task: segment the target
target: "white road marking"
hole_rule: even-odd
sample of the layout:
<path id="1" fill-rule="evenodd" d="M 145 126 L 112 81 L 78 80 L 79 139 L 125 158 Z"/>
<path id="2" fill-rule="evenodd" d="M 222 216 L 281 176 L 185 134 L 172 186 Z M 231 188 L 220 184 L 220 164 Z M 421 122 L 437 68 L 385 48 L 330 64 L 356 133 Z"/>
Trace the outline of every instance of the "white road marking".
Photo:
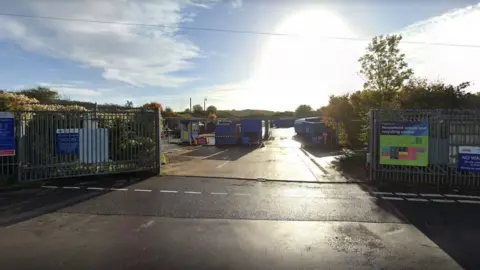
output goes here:
<path id="1" fill-rule="evenodd" d="M 480 199 L 480 196 L 465 195 L 455 194 L 445 194 L 446 197 L 459 198 L 477 199 Z"/>
<path id="2" fill-rule="evenodd" d="M 468 200 L 458 200 L 458 202 L 463 203 L 480 204 L 480 201 Z"/>
<path id="3" fill-rule="evenodd" d="M 209 194 L 214 195 L 227 195 L 227 193 L 223 192 L 212 192 Z"/>
<path id="4" fill-rule="evenodd" d="M 428 201 L 427 199 L 419 198 L 406 198 L 407 201 L 411 201 L 424 202 L 428 202 Z"/>
<path id="5" fill-rule="evenodd" d="M 56 189 L 59 187 L 57 186 L 42 186 L 42 188 L 52 189 Z"/>
<path id="6" fill-rule="evenodd" d="M 178 191 L 174 190 L 160 190 L 161 193 L 178 193 Z"/>
<path id="7" fill-rule="evenodd" d="M 213 154 L 209 156 L 204 157 L 203 159 L 207 159 L 214 156 L 225 152 L 229 150 L 227 149 L 222 151 L 221 151 Z"/>
<path id="8" fill-rule="evenodd" d="M 111 188 L 112 191 L 126 191 L 129 189 L 123 188 Z"/>
<path id="9" fill-rule="evenodd" d="M 417 196 L 417 194 L 413 193 L 404 193 L 398 192 L 397 194 L 397 192 L 394 194 L 401 196 Z"/>
<path id="10" fill-rule="evenodd" d="M 64 186 L 63 189 L 80 189 L 80 187 L 70 186 Z"/>
<path id="11" fill-rule="evenodd" d="M 222 167 L 228 163 L 229 161 L 228 160 L 224 162 L 216 167 L 217 169 Z"/>
<path id="12" fill-rule="evenodd" d="M 251 194 L 245 193 L 236 193 L 233 195 L 238 196 L 251 196 Z"/>
<path id="13" fill-rule="evenodd" d="M 194 191 L 184 191 L 185 194 L 202 194 L 202 192 Z"/>
<path id="14" fill-rule="evenodd" d="M 141 192 L 150 192 L 153 190 L 145 189 L 134 189 L 134 191 Z"/>
<path id="15" fill-rule="evenodd" d="M 452 203 L 456 202 L 454 200 L 444 199 L 432 199 L 430 200 L 434 202 L 445 203 Z"/>
<path id="16" fill-rule="evenodd" d="M 374 191 L 371 193 L 378 195 L 393 195 L 393 193 L 391 192 L 380 192 Z"/>
<path id="17" fill-rule="evenodd" d="M 104 190 L 104 188 L 96 187 L 87 187 L 88 190 Z"/>
<path id="18" fill-rule="evenodd" d="M 151 220 L 147 222 L 146 223 L 141 225 L 142 229 L 143 227 L 144 229 L 149 227 L 153 225 L 155 221 L 153 220 Z"/>
<path id="19" fill-rule="evenodd" d="M 443 194 L 436 194 L 424 193 L 419 194 L 422 196 L 429 197 L 444 197 Z"/>
<path id="20" fill-rule="evenodd" d="M 403 198 L 397 197 L 389 197 L 383 196 L 380 198 L 388 200 L 405 200 Z"/>

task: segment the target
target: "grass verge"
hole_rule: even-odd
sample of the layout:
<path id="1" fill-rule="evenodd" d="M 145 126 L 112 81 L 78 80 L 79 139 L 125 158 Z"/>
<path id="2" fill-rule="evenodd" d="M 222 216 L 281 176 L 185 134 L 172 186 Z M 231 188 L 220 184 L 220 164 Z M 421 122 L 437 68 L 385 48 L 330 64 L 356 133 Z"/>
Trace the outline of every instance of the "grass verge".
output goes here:
<path id="1" fill-rule="evenodd" d="M 357 151 L 355 152 L 348 152 L 336 158 L 332 163 L 333 168 L 343 174 L 352 178 L 366 180 L 366 173 L 365 169 L 366 159 L 366 153 L 363 151 Z"/>

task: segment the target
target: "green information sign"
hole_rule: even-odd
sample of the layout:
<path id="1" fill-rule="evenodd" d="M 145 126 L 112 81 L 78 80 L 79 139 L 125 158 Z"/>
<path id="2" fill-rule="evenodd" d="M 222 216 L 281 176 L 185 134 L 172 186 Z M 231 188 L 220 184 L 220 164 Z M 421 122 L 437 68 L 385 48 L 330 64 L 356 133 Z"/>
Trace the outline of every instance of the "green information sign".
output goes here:
<path id="1" fill-rule="evenodd" d="M 380 128 L 380 164 L 389 165 L 425 166 L 428 166 L 428 147 L 429 143 L 428 128 L 428 122 L 382 122 Z"/>

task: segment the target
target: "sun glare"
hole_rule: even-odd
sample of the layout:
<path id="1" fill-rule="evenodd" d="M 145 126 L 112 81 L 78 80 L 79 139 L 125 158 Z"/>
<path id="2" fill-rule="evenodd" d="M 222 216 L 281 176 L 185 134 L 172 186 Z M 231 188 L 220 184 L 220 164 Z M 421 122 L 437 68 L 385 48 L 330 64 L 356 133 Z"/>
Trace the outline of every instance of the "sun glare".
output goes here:
<path id="1" fill-rule="evenodd" d="M 315 107 L 319 106 L 325 103 L 337 84 L 342 84 L 342 71 L 347 63 L 351 65 L 351 57 L 349 48 L 346 48 L 352 44 L 347 44 L 341 40 L 329 39 L 325 37 L 353 37 L 354 34 L 341 18 L 334 13 L 324 10 L 302 12 L 293 15 L 280 23 L 275 32 L 295 35 L 294 37 L 272 36 L 266 45 L 260 56 L 260 64 L 252 83 L 257 93 L 261 92 L 264 97 L 271 96 L 278 108 L 293 108 L 299 104 L 310 104 Z"/>

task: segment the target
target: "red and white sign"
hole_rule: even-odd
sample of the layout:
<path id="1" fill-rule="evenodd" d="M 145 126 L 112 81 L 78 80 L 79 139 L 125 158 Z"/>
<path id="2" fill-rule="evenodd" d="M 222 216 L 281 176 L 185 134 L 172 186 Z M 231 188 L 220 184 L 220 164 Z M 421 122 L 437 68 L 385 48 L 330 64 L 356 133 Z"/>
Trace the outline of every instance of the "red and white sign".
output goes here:
<path id="1" fill-rule="evenodd" d="M 0 150 L 0 156 L 15 156 L 15 150 Z"/>

